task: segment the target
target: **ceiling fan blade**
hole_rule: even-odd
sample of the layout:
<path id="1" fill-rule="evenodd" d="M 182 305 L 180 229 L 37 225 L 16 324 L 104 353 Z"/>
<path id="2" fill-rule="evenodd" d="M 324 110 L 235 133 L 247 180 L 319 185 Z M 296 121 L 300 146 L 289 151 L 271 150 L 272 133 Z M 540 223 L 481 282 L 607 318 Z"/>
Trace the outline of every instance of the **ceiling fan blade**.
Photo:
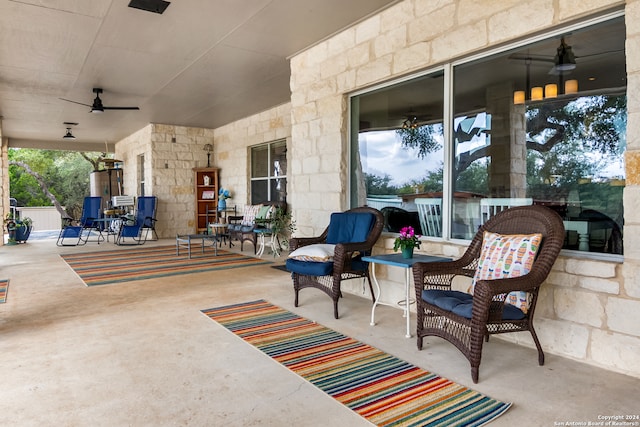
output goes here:
<path id="1" fill-rule="evenodd" d="M 111 107 L 103 106 L 102 109 L 107 110 L 139 110 L 139 107 Z"/>
<path id="2" fill-rule="evenodd" d="M 75 101 L 67 99 L 61 98 L 59 98 L 59 99 L 64 101 L 73 103 L 89 107 L 93 107 L 91 105 Z"/>
<path id="3" fill-rule="evenodd" d="M 526 61 L 535 62 L 554 62 L 554 58 L 552 57 L 536 54 L 512 54 L 508 56 L 508 59 L 522 61 L 526 63 Z"/>

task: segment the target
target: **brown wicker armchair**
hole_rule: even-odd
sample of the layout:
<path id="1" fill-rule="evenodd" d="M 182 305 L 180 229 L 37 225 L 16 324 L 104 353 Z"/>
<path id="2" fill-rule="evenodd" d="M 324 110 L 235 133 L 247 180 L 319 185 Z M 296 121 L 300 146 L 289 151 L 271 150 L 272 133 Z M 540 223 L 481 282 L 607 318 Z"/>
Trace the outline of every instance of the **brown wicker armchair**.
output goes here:
<path id="1" fill-rule="evenodd" d="M 539 365 L 544 365 L 544 354 L 533 326 L 533 321 L 539 288 L 548 275 L 562 247 L 564 239 L 564 226 L 559 214 L 543 206 L 525 206 L 508 209 L 491 218 L 480 228 L 463 256 L 453 262 L 417 263 L 413 265 L 417 307 L 417 346 L 421 351 L 424 336 L 438 336 L 450 342 L 458 348 L 470 362 L 472 379 L 477 384 L 483 344 L 491 334 L 525 331 L 530 331 L 537 348 Z M 483 240 L 485 231 L 507 238 L 517 235 L 540 233 L 543 238 L 536 252 L 530 252 L 530 271 L 521 276 L 488 280 L 476 280 L 472 296 L 458 291 L 451 290 L 452 279 L 458 275 L 474 277 L 479 264 L 484 245 Z M 528 293 L 528 309 L 520 309 L 504 302 L 511 291 L 524 291 Z M 503 262 L 504 258 L 493 256 Z"/>
<path id="2" fill-rule="evenodd" d="M 384 221 L 383 215 L 376 209 L 368 207 L 360 207 L 339 213 L 333 213 L 329 225 L 320 236 L 305 238 L 291 238 L 289 244 L 293 255 L 296 249 L 312 245 L 335 244 L 332 257 L 322 261 L 308 261 L 291 258 L 287 258 L 286 267 L 292 274 L 295 296 L 295 304 L 297 308 L 299 300 L 298 296 L 301 289 L 311 287 L 319 289 L 327 294 L 334 301 L 334 317 L 338 319 L 338 301 L 341 296 L 340 284 L 342 280 L 358 278 L 367 278 L 373 299 L 373 290 L 369 274 L 368 262 L 362 261 L 362 257 L 370 254 L 383 229 Z"/>

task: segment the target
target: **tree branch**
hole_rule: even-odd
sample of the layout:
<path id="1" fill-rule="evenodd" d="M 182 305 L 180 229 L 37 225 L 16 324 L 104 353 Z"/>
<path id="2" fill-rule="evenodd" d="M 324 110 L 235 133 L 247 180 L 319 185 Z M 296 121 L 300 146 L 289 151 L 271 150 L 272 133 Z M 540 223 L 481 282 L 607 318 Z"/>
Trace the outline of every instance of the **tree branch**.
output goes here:
<path id="1" fill-rule="evenodd" d="M 35 178 L 46 197 L 50 200 L 56 209 L 60 214 L 62 218 L 71 218 L 66 211 L 58 201 L 54 194 L 49 191 L 49 187 L 42 177 L 36 172 L 31 169 L 29 165 L 22 161 L 10 160 L 8 165 L 15 165 L 20 167 L 24 169 L 26 173 L 27 173 Z"/>

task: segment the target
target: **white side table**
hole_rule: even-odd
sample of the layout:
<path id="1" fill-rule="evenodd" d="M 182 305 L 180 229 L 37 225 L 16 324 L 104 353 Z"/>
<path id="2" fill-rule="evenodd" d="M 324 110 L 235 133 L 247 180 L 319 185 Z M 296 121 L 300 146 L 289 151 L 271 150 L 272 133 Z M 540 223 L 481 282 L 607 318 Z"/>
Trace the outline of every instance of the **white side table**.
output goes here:
<path id="1" fill-rule="evenodd" d="M 375 325 L 375 310 L 377 305 L 384 305 L 395 306 L 392 303 L 380 301 L 381 288 L 375 273 L 375 264 L 382 264 L 406 269 L 405 278 L 405 300 L 397 303 L 404 306 L 404 316 L 406 319 L 406 338 L 411 338 L 410 321 L 410 306 L 411 300 L 410 296 L 411 274 L 411 268 L 414 263 L 419 262 L 428 262 L 451 261 L 451 258 L 415 254 L 413 258 L 407 259 L 403 258 L 401 253 L 396 253 L 392 254 L 374 255 L 362 257 L 362 260 L 371 263 L 372 270 L 372 278 L 377 290 L 377 294 L 371 312 L 371 326 Z"/>
<path id="2" fill-rule="evenodd" d="M 260 258 L 264 253 L 265 247 L 268 246 L 272 250 L 274 257 L 279 257 L 279 244 L 277 238 L 277 234 L 272 232 L 272 230 L 267 228 L 259 228 L 252 231 L 257 234 L 258 248 L 256 254 Z M 266 240 L 266 237 L 269 237 L 269 241 Z"/>

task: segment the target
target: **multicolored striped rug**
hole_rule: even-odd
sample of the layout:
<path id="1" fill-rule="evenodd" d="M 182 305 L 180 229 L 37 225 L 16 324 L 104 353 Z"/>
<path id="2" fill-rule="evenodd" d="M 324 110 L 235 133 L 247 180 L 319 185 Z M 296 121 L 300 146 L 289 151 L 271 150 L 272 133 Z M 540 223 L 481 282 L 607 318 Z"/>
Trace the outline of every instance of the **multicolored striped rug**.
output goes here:
<path id="1" fill-rule="evenodd" d="M 8 279 L 0 279 L 0 303 L 5 303 L 6 301 L 8 291 L 9 281 Z"/>
<path id="2" fill-rule="evenodd" d="M 181 250 L 180 256 L 176 255 L 176 246 L 137 247 L 129 249 L 60 255 L 64 261 L 74 270 L 87 286 L 102 285 L 171 276 L 268 264 L 272 262 L 219 249 L 216 257 L 211 249 L 205 249 L 205 253 L 201 254 L 201 247 L 192 245 L 192 259 L 187 258 L 186 250 Z"/>
<path id="3" fill-rule="evenodd" d="M 386 353 L 262 300 L 203 310 L 202 312 L 280 363 L 310 382 L 375 425 L 384 426 L 480 426 L 493 420 L 508 410 L 511 404 L 498 401 L 415 366 Z"/>

